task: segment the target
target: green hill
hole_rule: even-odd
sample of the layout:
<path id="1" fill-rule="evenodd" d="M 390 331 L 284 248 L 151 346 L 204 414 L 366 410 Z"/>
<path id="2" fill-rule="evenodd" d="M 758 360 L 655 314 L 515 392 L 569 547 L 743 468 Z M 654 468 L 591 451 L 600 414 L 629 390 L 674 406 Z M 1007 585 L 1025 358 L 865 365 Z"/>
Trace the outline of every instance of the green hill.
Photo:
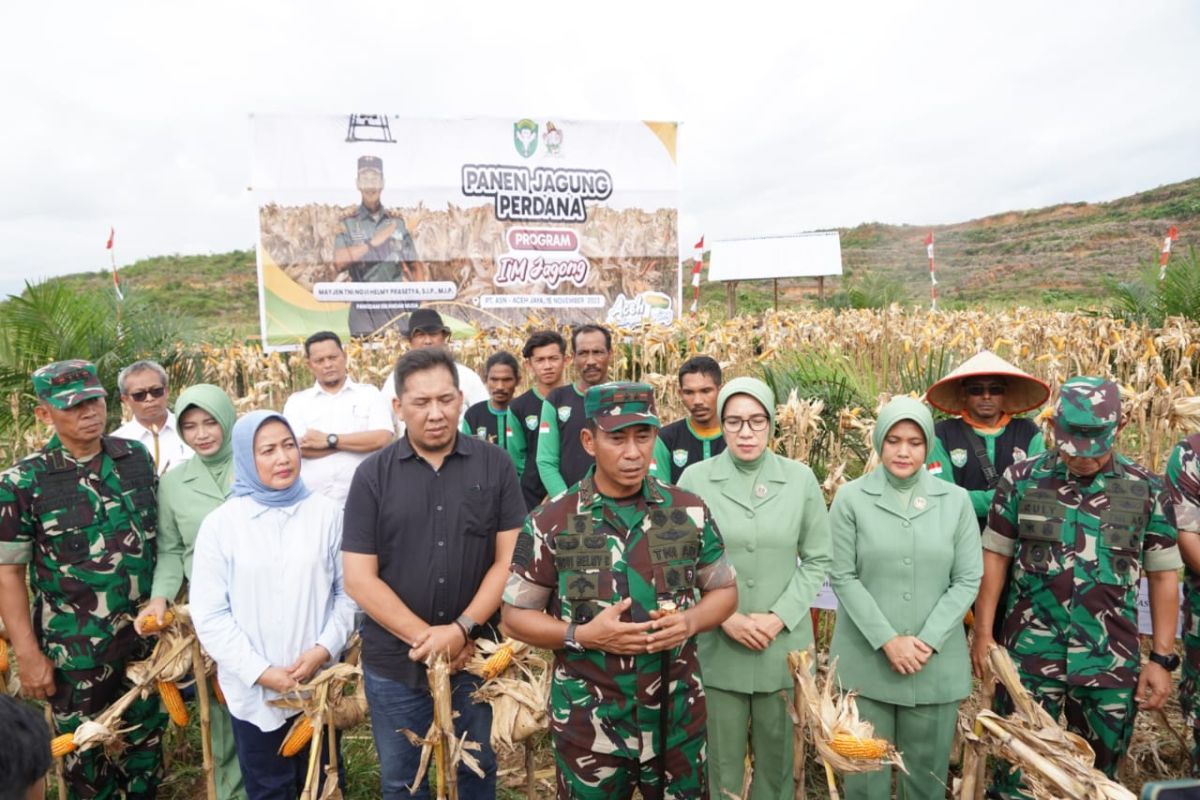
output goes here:
<path id="1" fill-rule="evenodd" d="M 1200 177 L 1105 203 L 1067 203 L 1034 210 L 1014 211 L 956 224 L 939 226 L 864 224 L 841 231 L 845 280 L 852 282 L 871 276 L 901 283 L 912 301 L 924 303 L 928 296 L 928 267 L 923 240 L 929 230 L 935 232 L 940 296 L 947 306 L 974 304 L 1094 305 L 1104 298 L 1104 278 L 1129 279 L 1143 266 L 1155 260 L 1167 227 L 1177 225 L 1182 247 L 1200 240 Z M 142 293 L 157 309 L 189 320 L 210 339 L 255 337 L 258 333 L 257 287 L 254 252 L 250 250 L 207 256 L 163 256 L 140 261 L 121 269 L 122 284 L 128 292 Z M 772 300 L 769 283 L 739 285 L 740 307 L 745 312 L 766 306 Z M 105 271 L 58 278 L 79 291 L 111 291 L 111 275 Z M 813 280 L 781 281 L 783 300 L 795 302 L 816 291 Z M 724 308 L 725 291 L 720 285 L 705 285 L 704 305 L 715 310 Z M 827 290 L 837 290 L 837 281 L 830 281 Z"/>

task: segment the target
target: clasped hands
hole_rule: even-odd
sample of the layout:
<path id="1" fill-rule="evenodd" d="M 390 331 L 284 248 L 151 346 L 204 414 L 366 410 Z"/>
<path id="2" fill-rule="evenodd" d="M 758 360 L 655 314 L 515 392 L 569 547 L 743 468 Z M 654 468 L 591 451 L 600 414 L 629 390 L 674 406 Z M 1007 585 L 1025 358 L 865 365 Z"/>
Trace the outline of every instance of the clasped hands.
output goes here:
<path id="1" fill-rule="evenodd" d="M 785 627 L 782 621 L 775 613 L 754 613 L 744 614 L 736 612 L 721 624 L 722 631 L 732 639 L 747 648 L 756 651 L 764 651 Z"/>
<path id="2" fill-rule="evenodd" d="M 897 635 L 883 645 L 883 650 L 893 670 L 902 675 L 911 675 L 920 671 L 932 656 L 934 651 L 929 645 L 914 636 L 908 635 Z"/>
<path id="3" fill-rule="evenodd" d="M 623 622 L 620 616 L 631 607 L 632 601 L 629 597 L 605 608 L 591 620 L 576 629 L 576 638 L 584 647 L 613 654 L 628 655 L 668 651 L 683 644 L 695 633 L 690 615 L 685 611 L 665 612 L 654 610 L 649 611 L 650 620 L 646 622 Z"/>

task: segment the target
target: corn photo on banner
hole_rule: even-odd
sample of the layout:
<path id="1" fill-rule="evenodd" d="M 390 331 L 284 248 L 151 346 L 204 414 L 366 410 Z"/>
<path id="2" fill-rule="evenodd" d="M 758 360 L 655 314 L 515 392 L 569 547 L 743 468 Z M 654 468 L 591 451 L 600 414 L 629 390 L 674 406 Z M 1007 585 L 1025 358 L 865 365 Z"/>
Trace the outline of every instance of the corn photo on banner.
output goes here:
<path id="1" fill-rule="evenodd" d="M 525 322 L 530 316 L 567 323 L 595 321 L 628 326 L 644 321 L 667 323 L 679 315 L 679 260 L 677 234 L 676 122 L 587 122 L 547 118 L 415 120 L 380 114 L 340 115 L 257 115 L 252 118 L 253 170 L 251 191 L 258 218 L 257 262 L 263 344 L 270 349 L 293 348 L 318 329 L 359 336 L 404 325 L 408 314 L 419 306 L 434 307 L 457 332 Z"/>

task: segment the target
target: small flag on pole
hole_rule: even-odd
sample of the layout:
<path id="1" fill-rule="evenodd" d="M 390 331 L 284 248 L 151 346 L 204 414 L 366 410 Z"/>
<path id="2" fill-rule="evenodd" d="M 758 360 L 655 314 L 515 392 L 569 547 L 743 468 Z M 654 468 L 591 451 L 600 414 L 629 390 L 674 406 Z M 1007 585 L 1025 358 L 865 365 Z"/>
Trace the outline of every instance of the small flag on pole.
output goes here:
<path id="1" fill-rule="evenodd" d="M 936 311 L 937 301 L 937 284 L 935 268 L 934 245 L 934 233 L 930 231 L 924 241 L 926 246 L 929 263 L 931 286 L 931 309 Z"/>
<path id="2" fill-rule="evenodd" d="M 105 247 L 110 252 L 110 260 L 112 272 L 114 291 L 118 301 L 123 301 L 124 297 L 120 286 L 117 268 L 115 262 L 114 244 L 115 232 L 115 228 L 110 227 L 110 233 Z"/>
<path id="3" fill-rule="evenodd" d="M 1175 226 L 1171 226 L 1168 231 L 1163 244 L 1160 254 L 1160 271 L 1159 280 L 1164 279 L 1171 251 L 1172 242 L 1178 241 L 1178 228 Z"/>
<path id="4" fill-rule="evenodd" d="M 694 247 L 694 260 L 692 272 L 692 284 L 694 291 L 693 303 L 691 304 L 690 313 L 694 314 L 697 313 L 700 296 L 700 286 L 703 261 L 704 238 L 703 235 Z"/>

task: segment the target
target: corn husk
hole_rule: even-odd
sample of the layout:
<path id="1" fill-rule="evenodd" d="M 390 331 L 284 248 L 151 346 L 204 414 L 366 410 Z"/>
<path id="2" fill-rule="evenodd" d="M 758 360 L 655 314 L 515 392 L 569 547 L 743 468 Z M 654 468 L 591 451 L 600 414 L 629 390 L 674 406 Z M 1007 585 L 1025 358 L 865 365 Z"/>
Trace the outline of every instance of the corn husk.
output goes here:
<path id="1" fill-rule="evenodd" d="M 128 678 L 135 683 L 148 684 L 144 676 L 152 671 L 158 676 L 157 681 L 176 683 L 187 683 L 193 671 L 191 641 L 196 638 L 187 605 L 177 605 L 172 608 L 173 615 L 171 621 L 162 627 L 158 634 L 158 640 L 149 658 L 145 660 L 131 663 L 127 667 L 126 673 Z M 186 645 L 181 649 L 180 642 Z"/>
<path id="2" fill-rule="evenodd" d="M 1136 795 L 1094 768 L 1094 752 L 1083 738 L 1062 728 L 1033 698 L 1021 683 L 1016 669 L 1004 648 L 993 645 L 988 654 L 990 667 L 995 677 L 1006 689 L 1013 702 L 1014 712 L 1005 718 L 986 708 L 979 710 L 972 721 L 960 715 L 959 729 L 969 748 L 977 751 L 972 760 L 983 757 L 984 752 L 994 754 L 1021 770 L 1024 789 L 1037 800 L 1135 800 Z"/>
<path id="3" fill-rule="evenodd" d="M 492 706 L 493 720 L 490 739 L 493 749 L 498 752 L 507 752 L 549 727 L 548 705 L 551 670 L 545 658 L 527 644 L 513 640 L 498 643 L 481 640 L 477 644 L 478 652 L 466 668 L 475 674 L 481 674 L 487 659 L 495 650 L 506 645 L 511 645 L 513 649 L 512 663 L 502 674 L 486 681 L 472 696 L 475 701 L 488 703 Z"/>
<path id="4" fill-rule="evenodd" d="M 833 748 L 832 741 L 837 736 L 849 736 L 864 740 L 875 739 L 873 724 L 859 717 L 854 692 L 842 692 L 836 688 L 836 660 L 830 665 L 823 678 L 812 670 L 813 656 L 809 651 L 794 651 L 788 654 L 789 667 L 792 672 L 797 692 L 804 708 L 803 720 L 789 705 L 789 712 L 793 718 L 793 724 L 806 726 L 816 749 L 828 768 L 841 773 L 856 773 L 876 771 L 885 767 L 894 766 L 907 772 L 901 755 L 890 742 L 880 758 L 850 758 L 839 753 Z"/>
<path id="5" fill-rule="evenodd" d="M 437 798 L 442 799 L 457 800 L 457 772 L 460 764 L 464 764 L 480 778 L 484 778 L 484 771 L 472 753 L 481 749 L 480 743 L 469 741 L 467 732 L 457 738 L 453 723 L 452 695 L 449 666 L 444 656 L 439 653 L 426 662 L 428 679 L 433 703 L 433 720 L 429 729 L 423 737 L 408 729 L 400 730 L 413 745 L 422 749 L 417 773 L 410 787 L 410 792 L 414 792 L 423 784 L 432 756 L 437 766 Z"/>

